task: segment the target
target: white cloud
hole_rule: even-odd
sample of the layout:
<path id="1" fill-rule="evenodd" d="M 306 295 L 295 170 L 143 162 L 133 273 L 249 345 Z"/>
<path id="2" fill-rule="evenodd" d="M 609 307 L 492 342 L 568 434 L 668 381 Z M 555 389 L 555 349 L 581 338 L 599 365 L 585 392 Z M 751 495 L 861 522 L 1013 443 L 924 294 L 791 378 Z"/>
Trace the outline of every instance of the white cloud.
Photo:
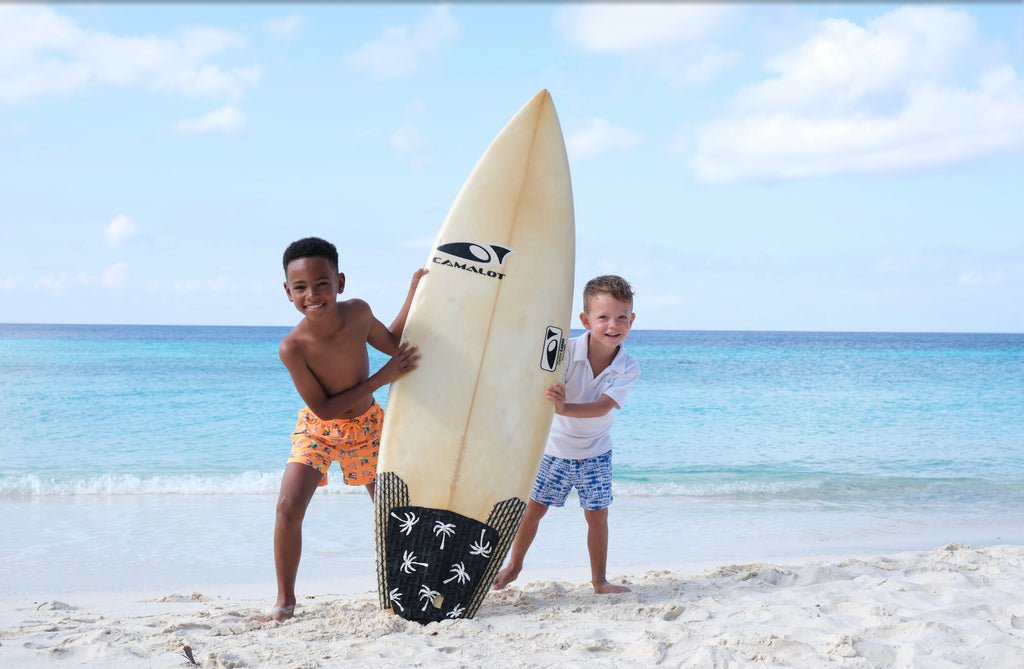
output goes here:
<path id="1" fill-rule="evenodd" d="M 282 18 L 266 20 L 263 24 L 263 29 L 273 35 L 281 37 L 292 35 L 303 25 L 304 21 L 302 17 L 293 14 Z"/>
<path id="2" fill-rule="evenodd" d="M 223 275 L 210 278 L 175 280 L 156 279 L 148 281 L 146 285 L 147 289 L 160 293 L 171 292 L 185 294 L 234 293 L 240 292 L 240 287 L 229 278 Z"/>
<path id="3" fill-rule="evenodd" d="M 777 76 L 739 91 L 725 116 L 697 129 L 697 154 L 691 164 L 699 177 L 710 182 L 787 179 L 836 174 L 876 174 L 929 170 L 962 163 L 984 156 L 1024 148 L 1024 84 L 1011 67 L 1002 64 L 975 73 L 973 81 L 963 84 L 959 70 L 969 64 L 976 42 L 974 23 L 965 13 L 937 7 L 907 7 L 890 12 L 862 27 L 846 21 L 825 20 L 811 39 L 766 64 Z"/>
<path id="4" fill-rule="evenodd" d="M 711 4 L 652 4 L 627 3 L 623 4 L 590 4 L 567 6 L 556 15 L 555 24 L 568 42 L 589 52 L 618 54 L 646 51 L 686 43 L 699 41 L 722 27 L 736 13 L 733 7 Z"/>
<path id="5" fill-rule="evenodd" d="M 1019 262 L 1006 261 L 1002 262 L 995 261 L 989 266 L 968 268 L 961 271 L 956 278 L 956 283 L 962 286 L 981 289 L 990 288 L 1004 289 L 1008 291 L 1020 292 L 1021 280 L 1024 276 L 1024 265 Z"/>
<path id="6" fill-rule="evenodd" d="M 9 291 L 13 290 L 22 283 L 21 279 L 16 276 L 7 276 L 0 279 L 0 290 Z"/>
<path id="7" fill-rule="evenodd" d="M 185 135 L 212 134 L 216 133 L 230 135 L 236 134 L 242 131 L 246 125 L 246 115 L 235 108 L 230 106 L 218 109 L 198 118 L 184 119 L 176 123 L 171 130 L 175 133 Z"/>
<path id="8" fill-rule="evenodd" d="M 556 14 L 554 24 L 569 44 L 591 53 L 621 55 L 634 66 L 653 71 L 673 84 L 699 84 L 708 82 L 738 59 L 738 52 L 725 50 L 713 42 L 713 38 L 729 28 L 742 10 L 725 4 L 688 4 L 587 3 L 565 7 Z"/>
<path id="9" fill-rule="evenodd" d="M 101 286 L 109 288 L 121 287 L 126 283 L 128 265 L 123 262 L 118 262 L 106 268 L 98 275 L 94 275 L 83 272 L 75 274 L 62 273 L 56 276 L 42 277 L 39 281 L 39 285 L 50 292 L 55 297 L 63 296 L 70 288 L 77 286 Z"/>
<path id="10" fill-rule="evenodd" d="M 591 118 L 566 133 L 567 152 L 575 159 L 582 159 L 594 157 L 606 153 L 627 151 L 639 145 L 642 141 L 642 137 L 639 133 L 624 127 L 614 125 L 606 120 L 598 118 Z"/>
<path id="11" fill-rule="evenodd" d="M 379 38 L 367 43 L 346 58 L 346 62 L 353 69 L 364 72 L 375 79 L 396 79 L 410 76 L 416 72 L 422 57 L 432 54 L 454 39 L 458 32 L 458 22 L 451 16 L 448 5 L 443 5 L 434 9 L 415 26 L 388 27 Z"/>
<path id="12" fill-rule="evenodd" d="M 396 152 L 406 157 L 413 168 L 421 168 L 431 163 L 433 159 L 427 154 L 433 145 L 423 137 L 415 126 L 409 125 L 404 125 L 395 130 L 389 137 L 389 143 Z"/>
<path id="13" fill-rule="evenodd" d="M 127 264 L 123 262 L 119 262 L 106 268 L 99 277 L 99 283 L 104 286 L 111 287 L 119 287 L 124 285 L 127 274 Z"/>
<path id="14" fill-rule="evenodd" d="M 192 96 L 210 95 L 237 98 L 245 89 L 258 83 L 261 71 L 255 66 L 226 70 L 209 62 L 216 55 L 227 50 L 244 48 L 246 42 L 241 35 L 209 27 L 188 28 L 173 38 L 120 36 L 83 29 L 72 19 L 49 7 L 11 4 L 0 4 L 0 102 L 17 102 L 41 96 L 71 94 L 95 85 L 135 87 L 168 93 Z"/>
<path id="15" fill-rule="evenodd" d="M 401 153 L 413 153 L 421 151 L 427 147 L 427 143 L 415 126 L 409 125 L 404 125 L 395 130 L 390 136 L 389 141 L 392 147 L 397 151 Z"/>
<path id="16" fill-rule="evenodd" d="M 132 219 L 122 213 L 110 221 L 105 230 L 106 244 L 109 247 L 114 247 L 119 245 L 124 241 L 132 237 L 139 235 L 140 231 Z"/>

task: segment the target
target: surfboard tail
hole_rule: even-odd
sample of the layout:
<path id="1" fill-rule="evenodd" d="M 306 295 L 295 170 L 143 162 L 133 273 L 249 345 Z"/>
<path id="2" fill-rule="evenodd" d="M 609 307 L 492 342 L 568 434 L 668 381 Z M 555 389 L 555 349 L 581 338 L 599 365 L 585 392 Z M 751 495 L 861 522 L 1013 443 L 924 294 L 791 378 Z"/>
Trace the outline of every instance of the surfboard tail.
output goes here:
<path id="1" fill-rule="evenodd" d="M 494 505 L 486 523 L 448 510 L 408 505 L 408 486 L 396 474 L 386 472 L 378 475 L 375 510 L 377 517 L 375 538 L 379 556 L 377 565 L 378 593 L 381 607 L 409 620 L 425 623 L 458 618 L 472 618 L 480 607 L 514 539 L 526 507 L 524 500 L 512 498 Z"/>

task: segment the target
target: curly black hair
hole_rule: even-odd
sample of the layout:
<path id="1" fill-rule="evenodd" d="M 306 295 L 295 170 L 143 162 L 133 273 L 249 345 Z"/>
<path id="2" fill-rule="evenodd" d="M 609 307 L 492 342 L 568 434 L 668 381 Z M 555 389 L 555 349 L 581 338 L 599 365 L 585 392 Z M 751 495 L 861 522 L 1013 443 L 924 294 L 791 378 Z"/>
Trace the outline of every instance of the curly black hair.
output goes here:
<path id="1" fill-rule="evenodd" d="M 336 273 L 339 267 L 339 259 L 336 247 L 331 243 L 316 237 L 308 237 L 296 241 L 290 244 L 285 251 L 283 257 L 283 265 L 285 272 L 292 261 L 303 258 L 314 257 L 321 257 L 327 259 Z"/>

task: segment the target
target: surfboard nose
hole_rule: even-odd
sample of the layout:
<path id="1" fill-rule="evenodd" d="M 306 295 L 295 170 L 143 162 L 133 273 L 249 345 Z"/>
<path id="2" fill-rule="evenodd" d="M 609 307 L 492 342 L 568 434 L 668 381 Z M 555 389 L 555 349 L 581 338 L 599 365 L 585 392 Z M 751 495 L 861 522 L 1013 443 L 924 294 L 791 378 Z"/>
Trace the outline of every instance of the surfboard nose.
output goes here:
<path id="1" fill-rule="evenodd" d="M 548 89 L 542 89 L 531 98 L 513 117 L 513 119 L 520 116 L 534 116 L 538 117 L 547 110 L 556 116 L 552 97 Z M 509 124 L 514 122 L 510 120 Z"/>

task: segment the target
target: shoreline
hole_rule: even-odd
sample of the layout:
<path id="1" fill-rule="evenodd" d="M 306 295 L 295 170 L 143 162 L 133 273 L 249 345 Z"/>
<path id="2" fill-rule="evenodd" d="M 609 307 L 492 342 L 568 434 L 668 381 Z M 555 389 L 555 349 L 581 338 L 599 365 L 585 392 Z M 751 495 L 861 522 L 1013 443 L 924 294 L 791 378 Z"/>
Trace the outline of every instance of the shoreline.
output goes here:
<path id="1" fill-rule="evenodd" d="M 0 514 L 6 518 L 4 546 L 0 546 L 0 592 L 4 595 L 99 591 L 200 590 L 236 583 L 263 583 L 268 600 L 276 593 L 272 546 L 274 495 L 171 496 L 156 495 L 35 500 L 0 500 Z M 955 507 L 854 506 L 850 508 L 786 501 L 763 502 L 617 496 L 610 513 L 609 576 L 643 573 L 652 569 L 694 572 L 726 563 L 830 560 L 935 548 L 953 541 L 974 546 L 1024 543 L 1024 516 L 1019 504 L 974 504 Z M 312 584 L 323 576 L 362 579 L 367 590 L 375 587 L 372 507 L 365 495 L 333 495 L 312 501 L 306 516 L 303 554 L 297 585 L 299 594 L 317 592 Z M 564 509 L 551 509 L 542 523 L 520 579 L 561 578 L 589 581 L 585 519 L 572 500 Z"/>
<path id="2" fill-rule="evenodd" d="M 588 574 L 579 579 L 579 569 L 541 570 L 527 574 L 502 591 L 489 593 L 475 619 L 418 625 L 379 610 L 372 578 L 352 577 L 307 581 L 294 620 L 261 625 L 253 619 L 272 603 L 270 583 L 236 583 L 187 589 L 0 596 L 0 658 L 5 667 L 51 666 L 55 659 L 85 667 L 190 667 L 182 651 L 187 644 L 202 667 L 342 667 L 357 661 L 360 666 L 470 666 L 559 667 L 576 660 L 590 666 L 741 666 L 818 667 L 825 663 L 862 667 L 917 666 L 984 666 L 995 669 L 1024 666 L 1024 545 L 978 547 L 950 544 L 931 550 L 835 559 L 681 565 L 677 570 L 658 568 L 611 579 L 632 588 L 626 595 L 593 595 Z"/>

